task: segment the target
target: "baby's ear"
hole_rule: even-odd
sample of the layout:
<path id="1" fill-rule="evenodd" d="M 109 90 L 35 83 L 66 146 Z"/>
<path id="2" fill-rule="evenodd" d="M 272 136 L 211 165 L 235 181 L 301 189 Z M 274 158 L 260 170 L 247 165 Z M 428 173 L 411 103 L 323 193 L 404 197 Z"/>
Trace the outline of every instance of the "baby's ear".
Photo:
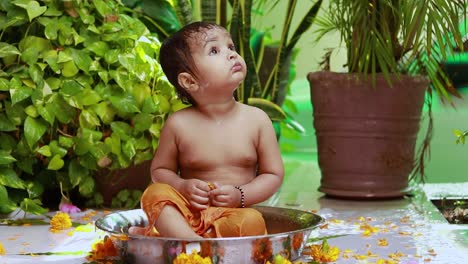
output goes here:
<path id="1" fill-rule="evenodd" d="M 198 84 L 195 78 L 190 74 L 186 72 L 183 72 L 178 75 L 178 81 L 179 85 L 189 92 L 191 92 L 197 89 L 198 88 Z"/>

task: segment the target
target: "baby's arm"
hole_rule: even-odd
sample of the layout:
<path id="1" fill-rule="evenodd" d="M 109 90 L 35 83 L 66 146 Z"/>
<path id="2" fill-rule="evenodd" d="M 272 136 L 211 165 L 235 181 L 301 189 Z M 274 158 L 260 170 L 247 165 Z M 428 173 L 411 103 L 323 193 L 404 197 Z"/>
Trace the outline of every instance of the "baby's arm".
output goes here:
<path id="1" fill-rule="evenodd" d="M 260 126 L 259 130 L 257 146 L 257 160 L 258 158 L 257 176 L 251 182 L 239 187 L 243 190 L 245 197 L 244 204 L 248 206 L 262 202 L 269 198 L 278 190 L 282 183 L 284 174 L 284 167 L 275 132 L 270 119 L 267 114 L 259 109 L 255 113 L 256 123 Z"/>
<path id="2" fill-rule="evenodd" d="M 182 179 L 178 174 L 178 148 L 176 143 L 177 137 L 177 118 L 173 118 L 177 115 L 173 114 L 166 122 L 164 127 L 161 132 L 159 143 L 156 153 L 152 161 L 151 168 L 151 173 L 152 181 L 169 184 L 179 192 L 189 201 L 193 208 L 201 210 L 208 208 L 209 200 L 208 194 L 210 190 L 206 182 L 196 179 Z"/>

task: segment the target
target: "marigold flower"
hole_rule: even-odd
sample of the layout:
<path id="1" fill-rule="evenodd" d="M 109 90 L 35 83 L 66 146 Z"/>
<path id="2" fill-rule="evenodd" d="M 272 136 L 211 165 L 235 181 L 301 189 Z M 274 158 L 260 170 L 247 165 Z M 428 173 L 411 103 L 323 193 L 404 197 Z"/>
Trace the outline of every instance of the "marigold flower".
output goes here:
<path id="1" fill-rule="evenodd" d="M 6 253 L 5 249 L 4 248 L 2 243 L 0 241 L 0 255 L 5 255 Z"/>
<path id="2" fill-rule="evenodd" d="M 333 262 L 337 260 L 339 256 L 340 252 L 340 250 L 336 247 L 330 247 L 327 241 L 328 240 L 324 240 L 321 245 L 315 244 L 310 246 L 311 251 L 310 254 L 314 261 L 321 262 Z"/>
<path id="3" fill-rule="evenodd" d="M 363 230 L 364 230 L 362 236 L 369 236 L 373 234 L 374 233 L 378 232 L 379 228 L 375 227 L 373 227 L 367 223 L 364 223 L 360 225 L 360 229 Z"/>
<path id="4" fill-rule="evenodd" d="M 273 262 L 267 261 L 266 264 L 292 264 L 289 260 L 280 254 L 276 254 L 273 259 Z"/>
<path id="5" fill-rule="evenodd" d="M 193 250 L 191 254 L 187 255 L 186 253 L 182 253 L 177 256 L 173 261 L 173 264 L 212 264 L 212 262 L 210 258 L 208 257 L 204 257 L 206 258 L 201 257 L 196 250 Z"/>
<path id="6" fill-rule="evenodd" d="M 266 260 L 271 259 L 269 258 L 273 255 L 272 252 L 272 242 L 267 238 L 260 238 L 262 239 L 257 239 L 251 243 L 253 243 L 253 250 L 252 254 L 254 260 L 260 263 L 265 263 Z"/>
<path id="7" fill-rule="evenodd" d="M 378 245 L 381 246 L 388 246 L 388 242 L 386 238 L 383 238 L 378 240 Z"/>
<path id="8" fill-rule="evenodd" d="M 119 254 L 112 241 L 108 236 L 105 236 L 103 240 L 98 241 L 92 245 L 92 249 L 87 258 L 88 261 L 96 261 L 110 259 L 118 256 Z"/>
<path id="9" fill-rule="evenodd" d="M 57 212 L 52 218 L 50 222 L 50 231 L 56 233 L 69 228 L 72 226 L 71 218 L 70 217 L 67 213 L 61 212 Z"/>

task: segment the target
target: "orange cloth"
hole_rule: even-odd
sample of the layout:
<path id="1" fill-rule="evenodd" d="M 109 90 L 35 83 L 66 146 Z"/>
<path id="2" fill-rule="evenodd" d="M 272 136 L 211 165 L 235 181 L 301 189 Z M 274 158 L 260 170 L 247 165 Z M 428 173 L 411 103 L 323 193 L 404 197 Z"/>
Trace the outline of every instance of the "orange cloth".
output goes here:
<path id="1" fill-rule="evenodd" d="M 163 207 L 167 205 L 172 205 L 180 212 L 197 234 L 203 237 L 227 237 L 254 236 L 267 234 L 265 222 L 261 213 L 252 208 L 238 208 L 210 207 L 201 211 L 195 210 L 191 210 L 190 205 L 187 199 L 170 185 L 161 183 L 154 183 L 147 188 L 144 192 L 141 199 L 141 206 L 148 218 L 149 225 L 145 233 L 147 235 L 157 235 L 154 229 L 154 224 L 158 218 Z"/>

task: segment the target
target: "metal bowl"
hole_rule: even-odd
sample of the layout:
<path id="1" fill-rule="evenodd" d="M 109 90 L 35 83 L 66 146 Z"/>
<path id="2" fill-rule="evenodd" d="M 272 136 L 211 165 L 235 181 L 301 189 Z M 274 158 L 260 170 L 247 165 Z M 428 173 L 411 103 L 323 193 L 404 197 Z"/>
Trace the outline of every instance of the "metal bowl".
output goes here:
<path id="1" fill-rule="evenodd" d="M 122 259 L 127 263 L 172 263 L 176 256 L 183 252 L 189 254 L 196 250 L 201 256 L 211 258 L 212 263 L 233 263 L 237 264 L 264 263 L 272 260 L 276 254 L 280 254 L 291 260 L 295 260 L 299 258 L 307 241 L 312 235 L 313 230 L 324 224 L 324 219 L 316 214 L 295 209 L 261 206 L 254 206 L 257 210 L 261 212 L 266 222 L 268 235 L 256 236 L 187 240 L 165 237 L 151 237 L 127 234 L 130 226 L 147 226 L 147 218 L 144 212 L 140 209 L 112 213 L 97 220 L 96 227 L 106 232 L 112 240 Z"/>

